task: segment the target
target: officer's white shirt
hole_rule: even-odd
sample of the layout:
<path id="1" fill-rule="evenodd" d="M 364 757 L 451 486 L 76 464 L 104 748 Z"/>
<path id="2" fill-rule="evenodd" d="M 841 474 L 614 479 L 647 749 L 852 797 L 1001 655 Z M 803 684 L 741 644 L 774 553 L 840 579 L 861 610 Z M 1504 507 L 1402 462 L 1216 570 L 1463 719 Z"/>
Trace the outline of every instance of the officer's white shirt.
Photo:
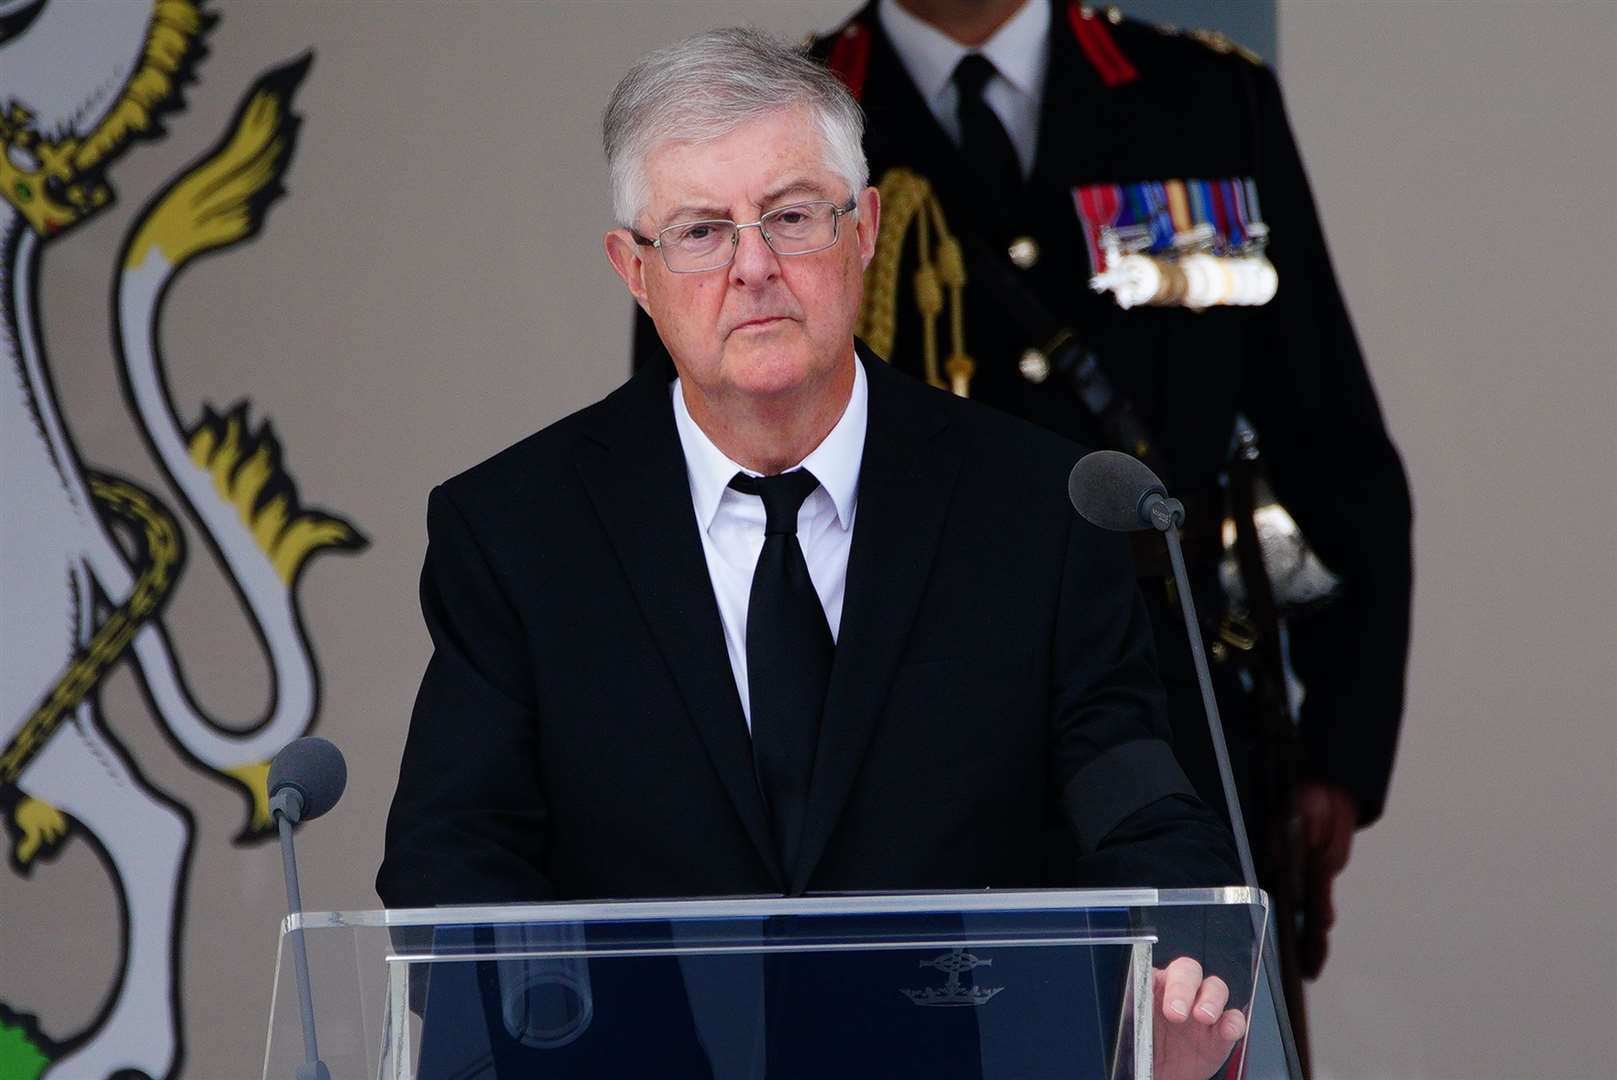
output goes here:
<path id="1" fill-rule="evenodd" d="M 965 47 L 900 7 L 895 0 L 879 0 L 877 14 L 882 27 L 921 94 L 948 136 L 958 145 L 961 138 L 957 113 L 958 93 L 952 75 L 960 60 L 971 51 L 980 53 L 993 63 L 998 73 L 984 88 L 984 99 L 997 115 L 1015 148 L 1025 177 L 1031 173 L 1035 158 L 1040 107 L 1048 62 L 1047 40 L 1051 15 L 1050 0 L 1030 0 L 978 48 Z"/>
<path id="2" fill-rule="evenodd" d="M 692 503 L 721 620 L 729 659 L 749 729 L 751 721 L 746 659 L 746 629 L 752 579 L 764 540 L 765 512 L 761 498 L 731 489 L 728 482 L 739 472 L 760 475 L 730 460 L 689 415 L 679 379 L 671 385 L 676 426 L 686 462 Z M 839 634 L 868 411 L 868 388 L 863 366 L 855 356 L 855 378 L 850 399 L 839 421 L 821 443 L 800 463 L 821 482 L 799 509 L 797 536 L 834 640 Z"/>

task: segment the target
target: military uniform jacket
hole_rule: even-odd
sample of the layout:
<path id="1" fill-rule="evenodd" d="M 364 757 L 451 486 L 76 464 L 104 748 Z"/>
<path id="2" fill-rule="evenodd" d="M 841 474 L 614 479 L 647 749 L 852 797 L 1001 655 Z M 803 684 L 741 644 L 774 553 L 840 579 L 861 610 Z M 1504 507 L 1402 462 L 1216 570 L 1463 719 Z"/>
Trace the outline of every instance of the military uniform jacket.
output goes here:
<path id="1" fill-rule="evenodd" d="M 1012 206 L 984 205 L 957 148 L 937 123 L 887 39 L 871 2 L 837 32 L 814 45 L 857 95 L 867 115 L 866 148 L 874 184 L 895 167 L 906 167 L 929 180 L 965 256 L 964 335 L 975 368 L 970 395 L 1095 447 L 1109 441 L 1069 385 L 1055 378 L 1036 384 L 1018 370 L 1022 354 L 1069 330 L 1094 352 L 1111 384 L 1130 401 L 1151 434 L 1170 489 L 1188 495 L 1214 490 L 1239 412 L 1257 428 L 1273 487 L 1322 559 L 1345 581 L 1334 606 L 1292 626 L 1291 659 L 1307 690 L 1301 726 L 1312 770 L 1356 793 L 1365 823 L 1379 815 L 1384 801 L 1402 706 L 1411 583 L 1409 495 L 1401 463 L 1387 433 L 1339 290 L 1273 72 L 1215 39 L 1212 44 L 1055 0 L 1035 162 L 1022 199 Z M 1174 178 L 1252 178 L 1271 234 L 1267 253 L 1279 275 L 1278 292 L 1269 304 L 1253 308 L 1120 308 L 1109 295 L 1095 293 L 1074 190 L 1096 183 L 1128 183 Z M 921 325 L 905 264 L 898 277 L 898 311 L 889 361 L 919 374 Z"/>

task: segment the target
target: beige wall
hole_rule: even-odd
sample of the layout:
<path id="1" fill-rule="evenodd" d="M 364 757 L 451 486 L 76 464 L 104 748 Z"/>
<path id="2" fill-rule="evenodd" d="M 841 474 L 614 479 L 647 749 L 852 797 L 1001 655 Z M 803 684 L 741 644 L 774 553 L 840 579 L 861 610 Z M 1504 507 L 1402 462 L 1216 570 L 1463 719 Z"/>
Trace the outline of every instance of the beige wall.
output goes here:
<path id="1" fill-rule="evenodd" d="M 1386 821 L 1362 838 L 1346 880 L 1334 959 L 1316 994 L 1321 1071 L 1334 1078 L 1604 1076 L 1617 1056 L 1608 994 L 1614 972 L 1617 572 L 1610 541 L 1614 519 L 1613 176 L 1617 174 L 1617 20 L 1610 5 L 1324 4 L 1281 3 L 1281 47 L 1294 117 L 1375 378 L 1416 487 L 1419 591 L 1407 732 Z M 607 215 L 595 125 L 606 92 L 636 54 L 700 26 L 748 20 L 793 34 L 834 23 L 852 1 L 596 3 L 240 3 L 225 5 L 198 83 L 162 141 L 134 148 L 111 173 L 121 204 L 47 250 L 41 281 L 45 333 L 64 410 L 85 457 L 161 486 L 118 396 L 107 322 L 107 288 L 132 211 L 221 133 L 239 96 L 256 73 L 311 46 L 317 61 L 297 100 L 305 121 L 288 189 L 254 244 L 193 266 L 174 288 L 164 326 L 171 381 L 182 414 L 245 396 L 274 420 L 306 499 L 351 517 L 373 542 L 359 557 L 323 556 L 306 574 L 305 616 L 326 685 L 320 731 L 345 746 L 353 774 L 342 806 L 301 838 L 306 903 L 315 908 L 366 907 L 411 698 L 428 648 L 414 600 L 428 486 L 610 389 L 624 375 L 629 309 L 598 250 Z M 106 691 L 107 721 L 152 784 L 190 807 L 197 820 L 182 971 L 191 1077 L 252 1076 L 260 1049 L 281 890 L 274 849 L 230 846 L 243 818 L 238 796 L 179 760 L 122 673 Z M 0 1000 L 40 1013 L 57 1036 L 87 1021 L 110 983 L 117 945 L 116 901 L 88 846 L 78 842 L 24 879 L 0 869 Z M 243 720 L 258 713 L 267 682 L 228 592 L 196 544 L 171 626 L 206 704 Z"/>
<path id="2" fill-rule="evenodd" d="M 1344 881 L 1333 959 L 1316 991 L 1319 1060 L 1327 1077 L 1611 1077 L 1617 1053 L 1609 994 L 1617 964 L 1617 573 L 1613 549 L 1617 456 L 1617 202 L 1617 6 L 1596 0 L 1576 4 L 1280 2 L 1281 75 L 1341 276 L 1391 427 L 1406 456 L 1416 501 L 1416 599 L 1409 705 L 1386 819 L 1362 837 Z"/>

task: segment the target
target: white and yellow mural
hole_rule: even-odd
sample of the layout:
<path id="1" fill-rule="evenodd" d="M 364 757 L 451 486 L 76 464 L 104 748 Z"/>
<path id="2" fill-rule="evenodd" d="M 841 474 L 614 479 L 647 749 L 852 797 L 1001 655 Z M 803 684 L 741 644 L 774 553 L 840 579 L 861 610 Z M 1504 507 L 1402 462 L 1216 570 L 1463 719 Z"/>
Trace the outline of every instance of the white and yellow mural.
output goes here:
<path id="1" fill-rule="evenodd" d="M 112 990 L 86 1029 L 67 1033 L 24 1000 L 0 1001 L 0 1079 L 175 1076 L 184 1057 L 178 951 L 195 820 L 187 806 L 150 784 L 118 736 L 132 725 L 156 722 L 188 761 L 240 790 L 249 810 L 238 844 L 270 835 L 264 786 L 268 759 L 284 744 L 310 730 L 319 709 L 320 675 L 300 614 L 297 586 L 310 558 L 325 550 L 359 551 L 367 542 L 346 519 L 305 506 L 268 423 L 255 420 L 246 399 L 223 411 L 193 403 L 167 381 L 159 345 L 164 296 L 178 274 L 198 257 L 243 243 L 258 234 L 292 156 L 298 129 L 291 98 L 310 67 L 307 55 L 269 71 L 248 88 L 217 145 L 153 196 L 136 216 L 112 271 L 113 358 L 129 413 L 168 485 L 147 491 L 108 462 L 84 461 L 53 386 L 53 372 L 85 358 L 55 356 L 41 326 L 38 287 L 42 263 L 75 241 L 74 226 L 112 203 L 117 159 L 163 133 L 158 118 L 178 109 L 214 20 L 193 0 L 121 0 L 115 3 L 0 0 L 0 409 L 0 807 L 11 849 L 4 888 L 51 890 L 51 859 L 71 843 L 87 842 L 103 862 L 122 911 L 123 939 Z M 270 699 L 259 719 L 212 716 L 197 702 L 164 619 L 166 603 L 184 586 L 188 558 L 214 559 L 233 587 L 271 671 Z M 146 697 L 150 716 L 103 714 L 97 689 L 110 670 L 128 663 Z"/>

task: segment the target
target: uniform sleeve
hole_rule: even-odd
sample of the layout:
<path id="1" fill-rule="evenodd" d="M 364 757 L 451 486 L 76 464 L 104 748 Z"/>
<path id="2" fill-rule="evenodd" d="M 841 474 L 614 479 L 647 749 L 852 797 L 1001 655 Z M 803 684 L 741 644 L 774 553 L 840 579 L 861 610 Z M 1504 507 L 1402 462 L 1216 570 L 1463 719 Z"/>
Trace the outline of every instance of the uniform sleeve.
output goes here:
<path id="1" fill-rule="evenodd" d="M 543 875 L 546 810 L 541 788 L 537 719 L 526 637 L 517 615 L 463 515 L 442 486 L 429 497 L 427 553 L 421 581 L 421 602 L 434 649 L 417 697 L 386 831 L 384 860 L 377 878 L 377 891 L 388 907 L 529 901 L 548 899 L 553 891 Z"/>
<path id="2" fill-rule="evenodd" d="M 1291 662 L 1306 691 L 1300 728 L 1310 773 L 1348 788 L 1359 801 L 1361 826 L 1379 817 L 1384 804 L 1402 711 L 1412 589 L 1410 496 L 1401 460 L 1390 440 L 1331 264 L 1318 218 L 1273 74 L 1264 68 L 1253 73 L 1259 144 L 1258 190 L 1272 235 L 1269 252 L 1279 274 L 1279 289 L 1254 337 L 1242 391 L 1242 408 L 1257 429 L 1273 488 L 1321 559 L 1344 581 L 1341 594 L 1330 608 L 1291 622 Z"/>
<path id="3" fill-rule="evenodd" d="M 1079 881 L 1086 886 L 1194 887 L 1235 884 L 1241 880 L 1228 828 L 1197 798 L 1173 754 L 1169 741 L 1165 697 L 1157 677 L 1149 620 L 1121 537 L 1092 527 L 1074 517 L 1062 582 L 1052 662 L 1052 759 L 1062 810 L 1080 848 Z"/>

